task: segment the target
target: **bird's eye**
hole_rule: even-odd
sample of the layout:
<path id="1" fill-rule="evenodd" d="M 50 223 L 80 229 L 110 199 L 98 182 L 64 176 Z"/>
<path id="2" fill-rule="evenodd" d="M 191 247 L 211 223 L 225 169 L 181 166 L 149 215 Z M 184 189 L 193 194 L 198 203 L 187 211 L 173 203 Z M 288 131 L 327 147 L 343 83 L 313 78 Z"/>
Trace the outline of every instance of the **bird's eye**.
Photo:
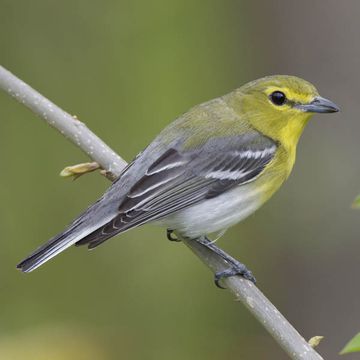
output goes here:
<path id="1" fill-rule="evenodd" d="M 275 92 L 271 93 L 269 97 L 270 99 L 273 103 L 274 104 L 278 106 L 284 105 L 286 103 L 287 99 L 284 93 L 280 91 L 273 91 Z"/>

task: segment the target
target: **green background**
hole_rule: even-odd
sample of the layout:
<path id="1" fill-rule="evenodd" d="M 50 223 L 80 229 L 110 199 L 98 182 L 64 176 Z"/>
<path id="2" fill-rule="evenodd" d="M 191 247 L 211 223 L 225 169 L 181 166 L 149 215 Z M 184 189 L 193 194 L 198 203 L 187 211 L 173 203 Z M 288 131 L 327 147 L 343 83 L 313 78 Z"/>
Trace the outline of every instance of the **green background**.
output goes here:
<path id="1" fill-rule="evenodd" d="M 326 359 L 336 359 L 341 348 L 359 330 L 360 214 L 349 207 L 360 188 L 359 137 L 359 113 L 360 3 L 356 1 L 167 1 L 110 1 L 0 0 L 0 44 L 1 64 L 86 124 L 127 160 L 131 160 L 170 121 L 193 105 L 224 94 L 252 79 L 275 73 L 298 75 L 314 83 L 322 95 L 338 103 L 343 112 L 332 116 L 315 116 L 300 141 L 297 164 L 289 180 L 277 195 L 256 214 L 227 232 L 218 244 L 249 266 L 257 277 L 259 287 L 306 338 L 321 334 L 326 337 L 318 349 Z M 148 226 L 128 232 L 91 252 L 74 247 L 34 273 L 25 275 L 15 270 L 15 264 L 36 247 L 60 230 L 109 186 L 108 181 L 97 174 L 87 175 L 74 182 L 57 177 L 63 167 L 88 160 L 83 153 L 27 110 L 0 92 L 0 242 L 0 358 L 14 360 L 111 359 L 287 359 L 282 351 L 251 315 L 226 292 L 214 288 L 211 274 L 183 244 L 167 242 L 163 229 Z M 358 359 L 355 354 L 346 359 Z"/>

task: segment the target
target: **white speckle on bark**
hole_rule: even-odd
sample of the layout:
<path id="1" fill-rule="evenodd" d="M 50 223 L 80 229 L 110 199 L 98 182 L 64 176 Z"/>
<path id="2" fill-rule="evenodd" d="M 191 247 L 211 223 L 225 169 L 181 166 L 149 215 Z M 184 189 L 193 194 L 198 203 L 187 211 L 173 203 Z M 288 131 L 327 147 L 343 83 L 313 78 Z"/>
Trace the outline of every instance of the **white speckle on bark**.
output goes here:
<path id="1" fill-rule="evenodd" d="M 248 304 L 251 308 L 254 308 L 254 303 L 253 298 L 252 298 L 248 296 L 247 295 L 246 300 Z"/>

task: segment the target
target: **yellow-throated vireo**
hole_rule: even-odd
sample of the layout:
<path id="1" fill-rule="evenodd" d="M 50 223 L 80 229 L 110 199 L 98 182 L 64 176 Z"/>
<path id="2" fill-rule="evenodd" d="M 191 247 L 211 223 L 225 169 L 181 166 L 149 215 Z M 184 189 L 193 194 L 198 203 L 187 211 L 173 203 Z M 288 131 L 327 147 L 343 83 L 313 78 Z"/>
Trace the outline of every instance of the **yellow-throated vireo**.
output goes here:
<path id="1" fill-rule="evenodd" d="M 221 232 L 245 218 L 267 201 L 288 177 L 294 165 L 297 144 L 305 126 L 314 113 L 330 113 L 340 111 L 334 103 L 320 96 L 313 84 L 296 77 L 283 75 L 266 77 L 251 82 L 226 95 L 195 106 L 166 127 L 153 141 L 150 145 L 133 160 L 100 199 L 92 205 L 69 225 L 64 231 L 51 239 L 18 265 L 23 272 L 30 272 L 72 245 L 87 245 L 91 249 L 118 234 L 147 223 L 154 223 L 167 227 L 169 239 L 174 231 L 181 236 L 197 240 L 229 261 L 230 270 L 216 274 L 216 283 L 223 277 L 239 274 L 250 280 L 254 280 L 251 273 L 244 265 L 226 257 L 223 252 L 207 239 L 207 234 Z"/>

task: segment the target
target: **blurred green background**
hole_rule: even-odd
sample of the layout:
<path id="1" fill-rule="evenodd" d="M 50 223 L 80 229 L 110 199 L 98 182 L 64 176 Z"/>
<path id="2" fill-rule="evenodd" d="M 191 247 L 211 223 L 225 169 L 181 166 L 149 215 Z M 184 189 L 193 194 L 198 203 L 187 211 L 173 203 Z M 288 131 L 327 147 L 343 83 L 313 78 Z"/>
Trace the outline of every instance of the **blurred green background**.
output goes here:
<path id="1" fill-rule="evenodd" d="M 277 195 L 257 213 L 228 232 L 218 244 L 248 265 L 254 272 L 263 291 L 304 336 L 324 335 L 325 339 L 318 349 L 326 359 L 337 359 L 339 350 L 359 329 L 360 213 L 350 209 L 351 202 L 360 189 L 359 99 L 360 5 L 359 1 L 184 1 L 146 0 L 70 1 L 41 0 L 25 1 L 0 0 L 0 32 L 1 64 L 6 67 L 70 113 L 75 114 L 127 160 L 131 160 L 170 121 L 193 105 L 224 94 L 252 79 L 275 73 L 298 75 L 314 83 L 322 95 L 338 103 L 343 111 L 333 116 L 316 116 L 306 130 L 299 146 L 297 163 L 290 179 Z M 214 288 L 211 274 L 184 245 L 167 241 L 163 230 L 148 226 L 126 233 L 91 252 L 73 248 L 33 273 L 25 275 L 15 270 L 15 264 L 36 247 L 60 230 L 109 186 L 108 181 L 97 174 L 87 175 L 74 182 L 62 179 L 57 175 L 63 167 L 88 160 L 85 155 L 26 109 L 0 92 L 0 154 L 1 158 L 0 199 L 1 254 L 0 259 L 0 359 L 87 359 L 255 359 L 287 359 L 282 351 L 251 315 L 226 292 Z M 346 359 L 359 359 L 355 354 Z"/>

